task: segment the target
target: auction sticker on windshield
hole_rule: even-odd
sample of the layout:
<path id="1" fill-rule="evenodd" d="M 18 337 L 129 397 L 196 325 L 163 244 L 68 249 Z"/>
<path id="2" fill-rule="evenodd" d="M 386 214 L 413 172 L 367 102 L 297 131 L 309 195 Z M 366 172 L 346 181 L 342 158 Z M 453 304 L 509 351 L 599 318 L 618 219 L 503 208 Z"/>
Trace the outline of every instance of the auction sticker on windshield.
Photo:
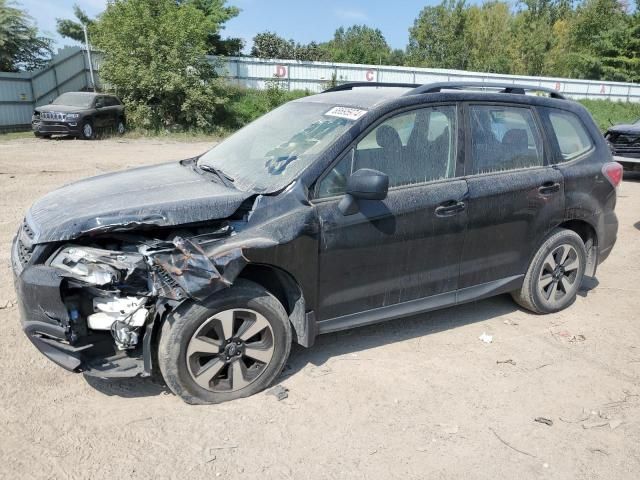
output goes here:
<path id="1" fill-rule="evenodd" d="M 345 107 L 335 107 L 325 113 L 326 116 L 330 116 L 335 117 L 342 118 L 350 120 L 357 120 L 366 114 L 367 110 Z"/>

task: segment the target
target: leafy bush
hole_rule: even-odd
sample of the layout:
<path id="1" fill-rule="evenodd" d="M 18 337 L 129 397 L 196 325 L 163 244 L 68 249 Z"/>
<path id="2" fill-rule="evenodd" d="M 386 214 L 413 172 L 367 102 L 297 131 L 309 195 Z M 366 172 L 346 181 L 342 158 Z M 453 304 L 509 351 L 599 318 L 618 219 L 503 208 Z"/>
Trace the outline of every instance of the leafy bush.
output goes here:
<path id="1" fill-rule="evenodd" d="M 249 89 L 235 85 L 227 85 L 227 94 L 228 100 L 224 107 L 224 117 L 221 121 L 221 126 L 227 130 L 234 130 L 240 128 L 250 122 L 279 106 L 287 102 L 309 95 L 311 93 L 304 91 L 287 91 L 276 81 L 268 82 L 266 90 Z"/>

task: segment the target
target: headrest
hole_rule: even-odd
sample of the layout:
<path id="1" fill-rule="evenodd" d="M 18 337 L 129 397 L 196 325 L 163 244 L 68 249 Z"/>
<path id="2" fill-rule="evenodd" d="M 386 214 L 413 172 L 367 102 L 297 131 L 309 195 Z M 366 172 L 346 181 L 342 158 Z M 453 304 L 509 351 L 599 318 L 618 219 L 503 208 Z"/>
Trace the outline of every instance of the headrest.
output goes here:
<path id="1" fill-rule="evenodd" d="M 522 129 L 509 129 L 504 135 L 502 141 L 503 145 L 517 146 L 520 147 L 524 146 L 528 146 L 528 138 L 526 130 Z"/>
<path id="2" fill-rule="evenodd" d="M 400 137 L 397 131 L 392 127 L 388 125 L 381 125 L 376 131 L 376 140 L 378 145 L 384 149 L 395 150 L 401 150 L 402 144 Z"/>

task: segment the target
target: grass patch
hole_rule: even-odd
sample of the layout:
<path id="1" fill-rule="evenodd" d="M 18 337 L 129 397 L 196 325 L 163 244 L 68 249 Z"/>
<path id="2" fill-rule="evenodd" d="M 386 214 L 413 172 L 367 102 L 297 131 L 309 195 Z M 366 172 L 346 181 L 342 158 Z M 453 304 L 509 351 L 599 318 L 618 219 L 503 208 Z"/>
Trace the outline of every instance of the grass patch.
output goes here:
<path id="1" fill-rule="evenodd" d="M 17 139 L 31 138 L 35 138 L 32 132 L 30 131 L 25 131 L 21 132 L 16 132 L 0 133 L 0 141 L 7 141 Z"/>
<path id="2" fill-rule="evenodd" d="M 190 131 L 181 132 L 159 131 L 148 131 L 136 129 L 136 130 L 127 131 L 123 136 L 113 136 L 109 138 L 121 138 L 126 140 L 149 139 L 161 139 L 169 141 L 182 142 L 218 142 L 232 132 L 222 131 L 215 133 L 210 133 Z"/>
<path id="3" fill-rule="evenodd" d="M 606 131 L 612 125 L 626 123 L 632 123 L 640 118 L 640 103 L 622 102 L 615 102 L 607 100 L 580 100 L 579 102 L 589 110 L 601 131 Z"/>

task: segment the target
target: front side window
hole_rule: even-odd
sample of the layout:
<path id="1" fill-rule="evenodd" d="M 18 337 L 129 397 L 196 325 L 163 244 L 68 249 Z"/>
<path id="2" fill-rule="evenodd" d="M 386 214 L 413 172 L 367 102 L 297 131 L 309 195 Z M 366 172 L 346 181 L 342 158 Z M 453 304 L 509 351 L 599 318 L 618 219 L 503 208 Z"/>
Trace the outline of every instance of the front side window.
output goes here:
<path id="1" fill-rule="evenodd" d="M 471 152 L 471 174 L 477 174 L 506 171 L 515 169 L 542 166 L 544 161 L 542 141 L 531 110 L 526 108 L 504 106 L 472 105 L 469 110 L 470 114 Z"/>
<path id="2" fill-rule="evenodd" d="M 569 161 L 589 151 L 593 146 L 591 139 L 580 119 L 572 113 L 560 111 L 552 111 L 549 109 L 548 117 L 557 141 L 563 161 Z"/>
<path id="3" fill-rule="evenodd" d="M 365 137 L 329 171 L 319 184 L 318 194 L 320 198 L 344 194 L 346 186 L 346 180 L 354 171 L 365 168 L 377 170 L 388 175 L 390 188 L 450 178 L 455 176 L 456 159 L 457 115 L 455 106 L 439 106 L 414 110 L 396 115 L 377 126 Z"/>

